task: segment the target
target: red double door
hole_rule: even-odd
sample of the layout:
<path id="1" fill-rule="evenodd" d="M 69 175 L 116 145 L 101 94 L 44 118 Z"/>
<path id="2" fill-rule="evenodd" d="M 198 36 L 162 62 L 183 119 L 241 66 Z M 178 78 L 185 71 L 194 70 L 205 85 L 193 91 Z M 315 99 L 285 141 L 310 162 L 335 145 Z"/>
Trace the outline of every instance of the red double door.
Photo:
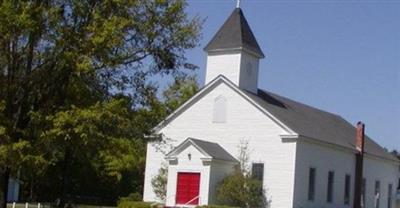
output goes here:
<path id="1" fill-rule="evenodd" d="M 176 204 L 198 205 L 199 201 L 199 197 L 200 181 L 200 173 L 195 173 L 179 172 L 177 176 Z"/>

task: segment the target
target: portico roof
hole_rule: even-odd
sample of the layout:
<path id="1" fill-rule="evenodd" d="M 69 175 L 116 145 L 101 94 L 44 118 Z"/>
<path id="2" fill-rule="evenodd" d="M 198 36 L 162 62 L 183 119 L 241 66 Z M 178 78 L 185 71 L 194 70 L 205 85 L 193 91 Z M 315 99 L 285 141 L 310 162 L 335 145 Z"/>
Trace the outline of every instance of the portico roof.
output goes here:
<path id="1" fill-rule="evenodd" d="M 234 157 L 221 146 L 217 143 L 191 138 L 188 138 L 176 147 L 170 152 L 166 155 L 166 158 L 173 158 L 185 149 L 190 145 L 192 145 L 198 149 L 198 150 L 212 159 L 226 161 L 235 162 L 239 162 Z"/>

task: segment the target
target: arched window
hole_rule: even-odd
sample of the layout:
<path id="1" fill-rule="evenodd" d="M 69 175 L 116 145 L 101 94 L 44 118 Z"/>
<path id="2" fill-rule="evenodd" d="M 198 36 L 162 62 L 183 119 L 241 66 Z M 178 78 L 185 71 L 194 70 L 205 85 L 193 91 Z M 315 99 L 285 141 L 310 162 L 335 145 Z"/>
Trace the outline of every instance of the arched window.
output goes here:
<path id="1" fill-rule="evenodd" d="M 226 98 L 222 96 L 218 96 L 214 101 L 213 116 L 213 122 L 216 123 L 225 123 L 226 121 L 227 102 Z"/>

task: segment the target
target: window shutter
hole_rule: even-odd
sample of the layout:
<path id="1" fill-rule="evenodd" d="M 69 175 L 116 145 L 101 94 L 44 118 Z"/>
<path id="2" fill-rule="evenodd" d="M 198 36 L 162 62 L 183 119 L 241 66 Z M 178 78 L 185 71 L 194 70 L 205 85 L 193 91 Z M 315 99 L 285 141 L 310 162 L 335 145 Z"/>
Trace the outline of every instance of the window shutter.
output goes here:
<path id="1" fill-rule="evenodd" d="M 214 101 L 213 118 L 213 122 L 216 123 L 225 123 L 226 121 L 227 102 L 226 98 L 222 96 L 218 96 Z"/>

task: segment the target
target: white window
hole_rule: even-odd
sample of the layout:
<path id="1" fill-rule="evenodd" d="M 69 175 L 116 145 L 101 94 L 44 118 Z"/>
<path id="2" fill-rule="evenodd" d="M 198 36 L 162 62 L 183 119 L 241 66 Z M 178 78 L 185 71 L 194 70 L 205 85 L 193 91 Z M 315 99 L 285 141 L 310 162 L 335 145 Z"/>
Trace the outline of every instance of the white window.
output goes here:
<path id="1" fill-rule="evenodd" d="M 262 163 L 252 163 L 252 177 L 258 180 L 263 184 L 264 172 L 264 164 Z"/>
<path id="2" fill-rule="evenodd" d="M 392 200 L 393 190 L 393 186 L 394 185 L 390 184 L 388 186 L 388 197 L 387 201 L 388 203 L 387 207 L 390 208 L 392 208 Z"/>
<path id="3" fill-rule="evenodd" d="M 344 203 L 345 205 L 349 205 L 350 203 L 350 199 L 351 183 L 351 176 L 347 174 L 345 176 L 345 181 L 344 198 Z"/>
<path id="4" fill-rule="evenodd" d="M 367 207 L 365 206 L 366 200 L 366 196 L 367 182 L 366 178 L 363 178 L 362 185 L 362 206 L 363 208 Z"/>
<path id="5" fill-rule="evenodd" d="M 246 67 L 246 73 L 250 78 L 252 75 L 253 71 L 253 67 L 251 63 L 249 62 L 247 62 Z"/>
<path id="6" fill-rule="evenodd" d="M 398 181 L 397 191 L 400 192 L 400 177 Z"/>
<path id="7" fill-rule="evenodd" d="M 315 192 L 316 176 L 316 168 L 311 168 L 309 169 L 309 173 L 308 190 L 308 200 L 310 201 L 314 201 L 315 197 Z"/>
<path id="8" fill-rule="evenodd" d="M 329 171 L 328 175 L 328 179 L 327 194 L 327 201 L 328 203 L 332 203 L 333 202 L 334 192 L 334 173 L 333 171 Z"/>
<path id="9" fill-rule="evenodd" d="M 213 116 L 213 122 L 216 123 L 225 123 L 226 121 L 227 102 L 226 98 L 222 96 L 218 96 L 214 101 Z"/>
<path id="10" fill-rule="evenodd" d="M 380 206 L 380 200 L 381 196 L 380 189 L 380 182 L 381 181 L 377 180 L 375 182 L 375 208 L 379 208 Z"/>

